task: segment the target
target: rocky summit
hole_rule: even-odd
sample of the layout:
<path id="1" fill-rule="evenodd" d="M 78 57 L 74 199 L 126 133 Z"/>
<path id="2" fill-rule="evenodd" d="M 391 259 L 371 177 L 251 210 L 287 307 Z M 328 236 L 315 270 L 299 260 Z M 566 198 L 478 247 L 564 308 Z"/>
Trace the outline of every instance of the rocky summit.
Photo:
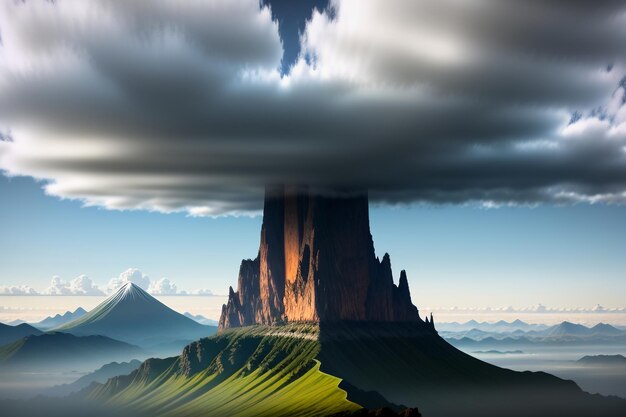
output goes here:
<path id="1" fill-rule="evenodd" d="M 368 199 L 366 195 L 355 195 L 340 198 L 320 196 L 301 190 L 280 187 L 266 191 L 259 252 L 256 258 L 241 261 L 237 292 L 230 288 L 228 302 L 223 306 L 219 325 L 221 329 L 257 324 L 276 324 L 288 322 L 357 321 L 400 322 L 422 322 L 417 309 L 412 303 L 405 271 L 401 272 L 398 284 L 394 283 L 389 255 L 385 254 L 382 260 L 376 257 L 369 225 Z"/>

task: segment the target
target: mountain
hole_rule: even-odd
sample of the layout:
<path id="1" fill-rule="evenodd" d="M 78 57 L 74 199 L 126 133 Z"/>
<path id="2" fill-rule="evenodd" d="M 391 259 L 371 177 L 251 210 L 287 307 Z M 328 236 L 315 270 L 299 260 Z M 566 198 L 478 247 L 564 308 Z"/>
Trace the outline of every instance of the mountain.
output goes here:
<path id="1" fill-rule="evenodd" d="M 13 342 L 24 337 L 34 335 L 39 335 L 43 332 L 39 330 L 28 324 L 24 323 L 14 326 L 4 324 L 0 323 L 0 346 Z"/>
<path id="2" fill-rule="evenodd" d="M 485 348 L 506 346 L 511 347 L 519 347 L 531 345 L 539 346 L 558 345 L 568 344 L 573 345 L 591 345 L 595 344 L 616 345 L 623 345 L 626 341 L 626 332 L 607 324 L 601 323 L 591 328 L 582 325 L 569 322 L 563 322 L 557 325 L 552 326 L 544 330 L 536 330 L 507 332 L 485 331 L 474 329 L 467 331 L 462 330 L 452 331 L 440 331 L 440 334 L 453 344 L 460 347 L 481 347 Z"/>
<path id="3" fill-rule="evenodd" d="M 211 326 L 217 326 L 219 325 L 219 321 L 211 319 L 209 319 L 201 315 L 194 315 L 188 312 L 184 312 L 184 316 L 189 318 L 201 324 Z"/>
<path id="4" fill-rule="evenodd" d="M 509 333 L 520 332 L 539 331 L 547 329 L 548 326 L 541 324 L 530 324 L 518 319 L 511 322 L 507 322 L 503 320 L 494 323 L 486 322 L 478 322 L 474 319 L 464 323 L 453 322 L 445 323 L 441 323 L 437 326 L 440 331 L 455 332 L 462 332 L 477 329 L 485 332 L 494 333 Z"/>
<path id="5" fill-rule="evenodd" d="M 135 346 L 103 336 L 91 336 L 79 337 L 69 334 L 57 332 L 25 337 L 7 345 L 0 347 L 0 369 L 23 372 L 30 371 L 42 372 L 46 371 L 59 370 L 67 371 L 79 369 L 93 369 L 94 365 L 100 366 L 114 360 L 126 360 L 139 357 L 146 357 L 145 352 Z"/>
<path id="6" fill-rule="evenodd" d="M 605 323 L 598 323 L 598 324 L 594 326 L 591 328 L 591 332 L 595 335 L 605 335 L 609 336 L 614 335 L 621 335 L 626 334 L 624 331 Z"/>
<path id="7" fill-rule="evenodd" d="M 312 324 L 287 329 L 291 336 L 267 336 L 268 329 L 264 327 L 246 327 L 188 345 L 179 356 L 166 359 L 151 359 L 143 363 L 141 367 L 130 375 L 114 378 L 104 384 L 91 387 L 85 394 L 93 403 L 108 402 L 123 407 L 128 400 L 133 402 L 131 410 L 138 415 L 165 416 L 222 416 L 229 415 L 246 416 L 331 415 L 338 412 L 356 410 L 361 408 L 347 399 L 345 391 L 339 388 L 340 379 L 320 371 L 320 363 L 315 359 L 318 346 L 317 341 L 309 337 L 314 330 Z"/>
<path id="8" fill-rule="evenodd" d="M 592 334 L 592 330 L 583 325 L 564 321 L 564 322 L 546 329 L 543 333 L 544 336 L 549 336 L 553 337 L 558 336 L 587 336 Z"/>
<path id="9" fill-rule="evenodd" d="M 575 362 L 580 365 L 591 366 L 611 366 L 626 367 L 626 358 L 622 355 L 616 354 L 618 355 L 605 355 L 585 356 Z"/>
<path id="10" fill-rule="evenodd" d="M 368 200 L 366 194 L 340 198 L 329 198 L 308 193 L 300 189 L 279 188 L 266 191 L 259 252 L 257 258 L 242 261 L 239 272 L 237 293 L 230 287 L 228 302 L 223 306 L 220 321 L 221 329 L 257 324 L 276 324 L 291 321 L 305 321 L 309 322 L 347 320 L 360 321 L 366 320 L 388 322 L 421 322 L 417 308 L 412 304 L 406 273 L 401 272 L 398 284 L 394 284 L 389 255 L 385 254 L 382 261 L 376 258 L 369 226 Z"/>
<path id="11" fill-rule="evenodd" d="M 117 376 L 129 374 L 138 368 L 143 363 L 136 359 L 129 362 L 112 362 L 107 364 L 96 370 L 81 377 L 73 383 L 55 386 L 43 392 L 47 396 L 51 396 L 55 397 L 64 396 L 77 392 L 87 387 L 93 383 L 104 383 L 109 379 Z"/>
<path id="12" fill-rule="evenodd" d="M 104 403 L 133 415 L 168 416 L 254 416 L 329 415 L 352 412 L 364 406 L 370 408 L 391 407 L 397 411 L 405 406 L 417 407 L 424 416 L 438 417 L 459 416 L 586 416 L 590 415 L 621 416 L 626 406 L 626 401 L 584 394 L 575 384 L 544 373 L 516 372 L 490 365 L 457 350 L 426 327 L 410 323 L 364 322 L 300 323 L 272 326 L 253 326 L 231 329 L 210 338 L 202 339 L 187 346 L 179 356 L 166 359 L 149 359 L 130 375 L 112 378 L 105 383 L 91 386 L 80 394 L 95 404 Z"/>
<path id="13" fill-rule="evenodd" d="M 567 336 L 576 337 L 592 337 L 605 336 L 609 337 L 614 336 L 626 336 L 626 332 L 616 328 L 608 324 L 600 323 L 591 328 L 585 326 L 580 324 L 576 324 L 565 321 L 564 322 L 549 328 L 544 331 L 539 333 L 538 336 L 549 337 Z"/>
<path id="14" fill-rule="evenodd" d="M 140 368 L 128 376 L 117 377 L 81 392 L 82 397 L 139 415 L 162 416 L 273 416 L 350 414 L 363 408 L 415 406 L 427 417 L 461 416 L 465 417 L 587 415 L 624 416 L 626 401 L 585 394 L 576 384 L 545 373 L 517 372 L 497 367 L 461 352 L 438 335 L 432 319 L 422 321 L 411 301 L 405 273 L 401 273 L 398 285 L 394 284 L 388 254 L 381 261 L 375 257 L 368 221 L 367 198 L 362 196 L 332 198 L 273 190 L 266 196 L 259 254 L 255 259 L 241 262 L 237 293 L 230 288 L 228 303 L 223 306 L 219 334 L 187 345 L 178 357 L 145 361 Z"/>
<path id="15" fill-rule="evenodd" d="M 128 283 L 88 313 L 73 321 L 54 329 L 60 331 L 80 336 L 93 335 L 102 335 L 155 350 L 160 346 L 166 346 L 168 350 L 175 348 L 177 352 L 188 343 L 192 341 L 215 333 L 216 328 L 202 325 L 167 307 L 138 286 L 132 283 Z"/>
<path id="16" fill-rule="evenodd" d="M 81 317 L 87 313 L 81 306 L 73 312 L 68 311 L 62 315 L 58 314 L 54 316 L 48 317 L 44 319 L 39 322 L 31 324 L 35 327 L 41 330 L 47 330 L 55 328 Z"/>

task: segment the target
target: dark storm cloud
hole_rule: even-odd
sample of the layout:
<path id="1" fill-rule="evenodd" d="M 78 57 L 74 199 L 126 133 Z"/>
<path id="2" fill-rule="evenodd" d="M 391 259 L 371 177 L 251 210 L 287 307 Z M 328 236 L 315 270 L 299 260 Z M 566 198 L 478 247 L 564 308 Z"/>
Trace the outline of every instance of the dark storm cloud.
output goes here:
<path id="1" fill-rule="evenodd" d="M 184 210 L 197 215 L 246 212 L 258 210 L 265 183 L 306 183 L 321 189 L 367 188 L 375 200 L 385 202 L 478 202 L 489 205 L 546 202 L 626 202 L 626 110 L 622 80 L 626 73 L 626 7 L 623 2 L 543 1 L 336 1 L 324 12 L 315 12 L 301 39 L 300 56 L 286 75 L 281 76 L 282 43 L 270 10 L 251 0 L 117 2 L 104 0 L 87 2 L 63 0 L 54 4 L 38 1 L 0 5 L 3 44 L 0 48 L 0 131 L 11 132 L 12 142 L 0 141 L 0 167 L 10 175 L 27 175 L 47 180 L 46 192 L 107 207 L 169 211 Z"/>

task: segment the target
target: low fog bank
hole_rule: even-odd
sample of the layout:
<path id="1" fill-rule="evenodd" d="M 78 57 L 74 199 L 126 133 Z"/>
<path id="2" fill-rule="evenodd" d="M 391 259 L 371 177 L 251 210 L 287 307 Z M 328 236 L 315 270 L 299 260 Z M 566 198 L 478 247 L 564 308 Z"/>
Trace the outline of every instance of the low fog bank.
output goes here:
<path id="1" fill-rule="evenodd" d="M 576 362 L 583 357 L 590 355 L 613 355 L 620 354 L 626 356 L 626 347 L 597 345 L 593 346 L 574 347 L 564 346 L 534 349 L 526 347 L 516 351 L 504 350 L 496 346 L 491 347 L 486 346 L 479 351 L 464 348 L 460 349 L 482 360 L 498 366 L 520 371 L 541 371 L 549 373 L 564 379 L 572 380 L 578 384 L 583 390 L 593 394 L 614 395 L 626 399 L 626 366 L 604 365 L 587 365 Z"/>

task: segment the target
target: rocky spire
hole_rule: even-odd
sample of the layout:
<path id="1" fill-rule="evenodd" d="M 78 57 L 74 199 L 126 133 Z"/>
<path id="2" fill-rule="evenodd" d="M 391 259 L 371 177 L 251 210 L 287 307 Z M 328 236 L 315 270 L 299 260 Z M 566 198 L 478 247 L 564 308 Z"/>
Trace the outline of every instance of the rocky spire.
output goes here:
<path id="1" fill-rule="evenodd" d="M 220 329 L 256 324 L 274 324 L 289 321 L 335 321 L 344 320 L 365 321 L 421 321 L 416 307 L 412 305 L 406 273 L 402 271 L 398 285 L 394 284 L 389 255 L 385 254 L 381 262 L 375 255 L 369 224 L 368 200 L 366 195 L 333 198 L 318 196 L 306 192 L 277 188 L 266 191 L 259 253 L 256 259 L 243 261 L 240 268 L 237 293 L 231 290 L 227 304 L 223 306 Z"/>

